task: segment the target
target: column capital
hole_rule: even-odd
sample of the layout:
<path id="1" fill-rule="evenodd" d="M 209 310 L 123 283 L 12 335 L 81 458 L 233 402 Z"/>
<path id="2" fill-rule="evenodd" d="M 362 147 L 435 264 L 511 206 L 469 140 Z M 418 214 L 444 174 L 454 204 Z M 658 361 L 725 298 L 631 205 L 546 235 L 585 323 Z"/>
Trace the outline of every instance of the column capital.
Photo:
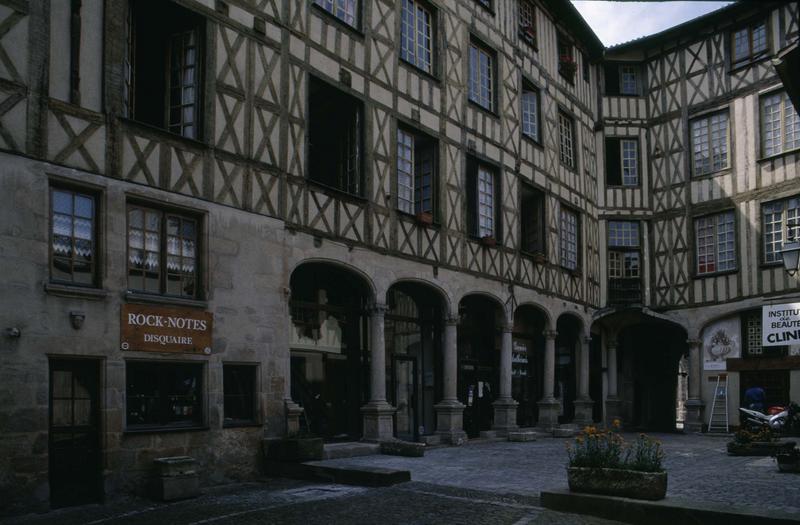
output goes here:
<path id="1" fill-rule="evenodd" d="M 583 343 L 587 344 L 587 345 L 591 343 L 592 339 L 592 335 L 590 334 L 585 334 L 582 339 Z"/>
<path id="2" fill-rule="evenodd" d="M 544 330 L 543 333 L 546 339 L 556 339 L 558 332 L 555 330 Z"/>
<path id="3" fill-rule="evenodd" d="M 383 316 L 389 311 L 389 306 L 383 303 L 376 303 L 378 302 L 370 304 L 367 308 L 367 313 L 371 316 Z"/>
<path id="4" fill-rule="evenodd" d="M 606 348 L 612 348 L 616 349 L 618 346 L 618 341 L 616 337 L 609 337 L 606 341 Z"/>
<path id="5" fill-rule="evenodd" d="M 502 332 L 505 333 L 513 333 L 514 326 L 513 323 L 504 323 L 501 328 Z"/>
<path id="6" fill-rule="evenodd" d="M 702 339 L 696 338 L 690 338 L 685 342 L 691 347 L 700 347 L 703 343 Z"/>
<path id="7" fill-rule="evenodd" d="M 446 315 L 443 320 L 445 325 L 452 326 L 457 326 L 459 323 L 459 317 L 456 315 Z"/>

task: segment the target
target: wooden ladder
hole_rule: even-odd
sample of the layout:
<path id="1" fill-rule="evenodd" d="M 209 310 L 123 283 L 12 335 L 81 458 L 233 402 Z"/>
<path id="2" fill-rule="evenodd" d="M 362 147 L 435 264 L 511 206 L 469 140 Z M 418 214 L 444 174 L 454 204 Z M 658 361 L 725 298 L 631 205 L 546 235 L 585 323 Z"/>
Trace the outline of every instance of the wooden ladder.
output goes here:
<path id="1" fill-rule="evenodd" d="M 719 374 L 717 378 L 710 415 L 708 426 L 708 433 L 729 433 L 729 423 L 727 397 L 727 374 Z"/>

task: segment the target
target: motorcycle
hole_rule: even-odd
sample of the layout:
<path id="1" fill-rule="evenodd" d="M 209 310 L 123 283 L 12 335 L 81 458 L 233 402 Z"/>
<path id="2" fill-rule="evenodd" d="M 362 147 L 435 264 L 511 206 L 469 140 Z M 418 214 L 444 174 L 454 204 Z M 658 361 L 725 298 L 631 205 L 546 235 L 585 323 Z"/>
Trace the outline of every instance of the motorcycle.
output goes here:
<path id="1" fill-rule="evenodd" d="M 790 403 L 789 407 L 770 407 L 767 415 L 757 410 L 745 408 L 743 407 L 739 408 L 742 425 L 751 430 L 759 430 L 766 428 L 778 432 L 782 431 L 790 426 L 794 426 L 800 416 L 800 407 L 794 403 Z"/>

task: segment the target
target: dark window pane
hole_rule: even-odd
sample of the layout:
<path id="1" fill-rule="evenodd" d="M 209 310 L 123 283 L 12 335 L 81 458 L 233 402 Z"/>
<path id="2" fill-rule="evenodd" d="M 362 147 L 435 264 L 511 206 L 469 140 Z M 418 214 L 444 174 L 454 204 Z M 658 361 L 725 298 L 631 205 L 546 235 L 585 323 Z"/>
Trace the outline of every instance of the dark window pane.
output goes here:
<path id="1" fill-rule="evenodd" d="M 255 377 L 256 367 L 251 365 L 224 365 L 223 370 L 224 406 L 224 417 L 226 422 L 245 421 L 255 421 Z"/>
<path id="2" fill-rule="evenodd" d="M 138 362 L 128 362 L 126 366 L 127 424 L 129 428 L 144 427 L 188 427 L 201 425 L 203 421 L 202 412 L 202 364 Z"/>

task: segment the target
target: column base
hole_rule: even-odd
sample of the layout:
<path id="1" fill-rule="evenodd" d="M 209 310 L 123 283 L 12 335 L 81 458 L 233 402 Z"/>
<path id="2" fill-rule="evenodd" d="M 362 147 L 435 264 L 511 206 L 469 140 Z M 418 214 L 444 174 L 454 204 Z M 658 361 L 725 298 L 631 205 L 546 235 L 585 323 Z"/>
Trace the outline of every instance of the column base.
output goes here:
<path id="1" fill-rule="evenodd" d="M 686 416 L 683 429 L 687 432 L 701 432 L 703 428 L 704 403 L 699 399 L 690 399 L 685 402 Z"/>
<path id="2" fill-rule="evenodd" d="M 286 426 L 286 437 L 294 437 L 298 435 L 300 431 L 300 418 L 304 411 L 303 407 L 300 406 L 290 399 L 286 399 L 285 402 Z"/>
<path id="3" fill-rule="evenodd" d="M 499 399 L 493 402 L 494 421 L 492 429 L 500 435 L 507 435 L 509 430 L 514 430 L 518 428 L 517 421 L 517 410 L 518 402 L 510 398 L 505 399 Z"/>
<path id="4" fill-rule="evenodd" d="M 557 400 L 553 398 L 548 399 L 544 399 L 538 402 L 539 416 L 537 424 L 537 427 L 547 432 L 551 431 L 559 425 L 558 420 L 561 403 Z"/>
<path id="5" fill-rule="evenodd" d="M 574 401 L 575 413 L 573 421 L 574 424 L 580 426 L 587 426 L 593 424 L 593 414 L 594 402 L 589 398 L 584 399 L 578 399 Z"/>
<path id="6" fill-rule="evenodd" d="M 453 445 L 461 445 L 467 440 L 467 436 L 463 429 L 463 415 L 464 405 L 456 400 L 446 400 L 434 406 L 437 417 L 437 426 L 436 434 L 440 437 L 443 442 Z"/>
<path id="7" fill-rule="evenodd" d="M 375 441 L 390 440 L 394 439 L 394 422 L 393 417 L 396 409 L 385 401 L 375 402 L 372 401 L 361 408 L 363 423 L 363 430 L 362 441 Z"/>
<path id="8" fill-rule="evenodd" d="M 607 428 L 611 428 L 615 427 L 614 422 L 617 421 L 619 428 L 622 428 L 622 419 L 621 415 L 622 401 L 616 397 L 607 397 L 605 401 L 605 406 L 604 421 Z"/>

